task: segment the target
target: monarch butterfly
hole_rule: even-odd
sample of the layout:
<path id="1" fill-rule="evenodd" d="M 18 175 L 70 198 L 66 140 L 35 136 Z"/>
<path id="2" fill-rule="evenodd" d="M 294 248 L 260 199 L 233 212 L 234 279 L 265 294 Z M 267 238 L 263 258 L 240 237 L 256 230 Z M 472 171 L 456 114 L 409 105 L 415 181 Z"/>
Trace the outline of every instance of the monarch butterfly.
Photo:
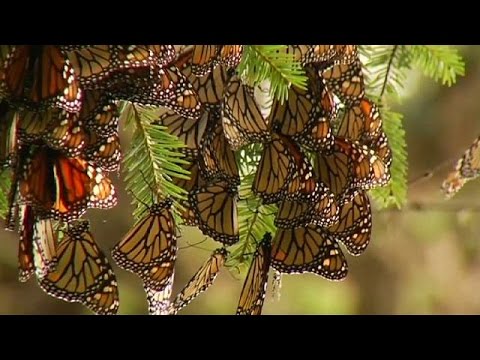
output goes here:
<path id="1" fill-rule="evenodd" d="M 6 90 L 7 98 L 15 102 L 19 102 L 24 105 L 33 105 L 36 109 L 39 106 L 51 106 L 60 107 L 71 112 L 79 112 L 81 105 L 81 101 L 82 91 L 81 91 L 73 69 L 68 59 L 63 55 L 58 46 L 48 45 L 39 46 L 21 45 L 15 45 L 8 54 L 4 64 L 4 81 Z"/>
<path id="2" fill-rule="evenodd" d="M 240 182 L 238 167 L 235 154 L 227 141 L 221 126 L 219 122 L 220 118 L 220 110 L 206 110 L 210 113 L 208 130 L 200 146 L 200 157 L 202 174 L 207 181 L 212 181 L 216 179 L 224 180 L 233 186 L 238 186 Z"/>
<path id="3" fill-rule="evenodd" d="M 186 118 L 172 111 L 168 111 L 163 114 L 156 120 L 152 123 L 165 126 L 170 134 L 177 136 L 186 146 L 188 149 L 197 150 L 199 149 L 206 130 L 209 119 L 213 116 L 211 111 L 203 110 L 200 119 L 192 119 Z"/>
<path id="4" fill-rule="evenodd" d="M 84 152 L 85 154 L 85 159 L 105 171 L 117 171 L 119 168 L 122 155 L 119 136 L 117 134 L 104 138 L 99 137 L 93 132 L 89 132 L 89 143 L 86 147 Z"/>
<path id="5" fill-rule="evenodd" d="M 332 131 L 330 125 L 330 120 L 336 116 L 337 107 L 331 95 L 323 85 L 318 73 L 314 72 L 312 67 L 306 67 L 307 79 L 307 89 L 304 90 L 291 85 L 288 95 L 288 100 L 283 103 L 277 100 L 275 101 L 270 114 L 270 123 L 279 128 L 280 133 L 291 137 L 297 142 L 310 148 L 316 150 L 324 150 L 330 148 L 333 143 Z"/>
<path id="6" fill-rule="evenodd" d="M 163 67 L 171 62 L 175 59 L 176 55 L 173 45 L 114 45 L 113 53 L 115 54 L 116 65 L 115 68 L 130 68 L 150 66 L 150 65 Z"/>
<path id="7" fill-rule="evenodd" d="M 18 113 L 10 109 L 6 102 L 2 101 L 0 103 L 0 169 L 4 168 L 3 167 L 12 165 L 13 158 L 15 157 L 17 146 L 17 133 L 18 117 Z"/>
<path id="8" fill-rule="evenodd" d="M 19 246 L 18 253 L 19 275 L 19 281 L 24 282 L 28 281 L 35 271 L 35 266 L 33 248 L 34 229 L 35 217 L 33 210 L 31 206 L 23 206 L 21 212 Z"/>
<path id="9" fill-rule="evenodd" d="M 107 137 L 112 136 L 118 133 L 119 111 L 116 100 L 114 100 L 111 96 L 100 90 L 85 90 L 82 108 L 79 114 L 79 120 L 84 124 L 85 128 L 95 133 L 101 137 Z"/>
<path id="10" fill-rule="evenodd" d="M 150 315 L 168 315 L 170 311 L 170 299 L 172 291 L 174 278 L 174 269 L 172 264 L 170 267 L 170 274 L 166 278 L 164 287 L 160 290 L 156 290 L 146 287 L 145 289 L 147 297 L 148 309 Z"/>
<path id="11" fill-rule="evenodd" d="M 105 177 L 101 169 L 95 167 L 89 162 L 79 157 L 69 158 L 57 151 L 44 147 L 31 146 L 25 150 L 22 156 L 23 160 L 19 167 L 19 173 L 18 186 L 22 201 L 33 206 L 39 215 L 69 221 L 76 219 L 82 215 L 88 207 L 107 209 L 116 205 L 117 201 L 115 190 L 109 179 Z M 13 186 L 17 186 L 14 182 Z"/>
<path id="12" fill-rule="evenodd" d="M 223 122 L 223 126 L 226 138 L 234 151 L 243 146 L 252 142 L 262 142 L 269 139 L 269 133 L 266 121 L 263 117 L 261 111 L 254 98 L 254 88 L 242 83 L 240 79 L 237 75 L 230 76 L 230 78 L 225 90 Z"/>
<path id="13" fill-rule="evenodd" d="M 362 138 L 371 139 L 378 136 L 382 125 L 382 120 L 377 105 L 366 98 L 364 98 L 357 103 L 353 104 L 344 111 L 344 115 L 340 121 L 340 125 L 337 134 L 339 136 L 345 137 L 351 140 L 359 140 Z"/>
<path id="14" fill-rule="evenodd" d="M 299 273 L 310 272 L 315 273 L 327 279 L 334 280 L 341 280 L 346 277 L 348 270 L 348 266 L 345 258 L 334 237 L 317 225 L 311 224 L 310 225 L 293 229 L 278 229 L 274 239 L 271 254 L 272 259 L 271 262 L 272 267 L 282 273 Z"/>
<path id="15" fill-rule="evenodd" d="M 116 277 L 105 255 L 95 242 L 93 237 L 89 230 L 89 221 L 82 221 L 76 224 L 70 224 L 66 235 L 58 245 L 58 262 L 55 270 L 44 277 L 38 279 L 39 286 L 49 295 L 70 302 L 79 302 L 97 314 L 116 314 L 119 306 L 119 298 Z"/>
<path id="16" fill-rule="evenodd" d="M 180 55 L 179 57 L 174 63 L 188 79 L 197 93 L 200 101 L 206 108 L 213 106 L 215 107 L 222 102 L 224 95 L 225 87 L 229 77 L 227 74 L 227 69 L 222 65 L 217 66 L 210 72 L 202 76 L 195 76 L 192 70 L 192 63 L 194 50 L 193 48 Z"/>
<path id="17" fill-rule="evenodd" d="M 20 111 L 18 131 L 20 140 L 24 142 L 34 142 L 41 139 L 52 149 L 61 150 L 67 155 L 72 157 L 80 155 L 86 143 L 87 136 L 82 127 L 77 115 L 60 109 L 50 108 L 42 112 Z"/>
<path id="18" fill-rule="evenodd" d="M 355 58 L 357 49 L 355 45 L 290 45 L 285 49 L 286 53 L 293 54 L 295 60 L 300 62 L 302 65 L 306 65 L 314 63 L 328 63 L 334 60 L 345 62 L 351 62 Z"/>
<path id="19" fill-rule="evenodd" d="M 463 155 L 457 162 L 453 171 L 449 173 L 447 177 L 442 184 L 442 190 L 445 194 L 447 198 L 451 197 L 463 187 L 465 183 L 477 177 L 480 173 L 480 137 L 477 137 L 469 148 L 465 151 Z"/>
<path id="20" fill-rule="evenodd" d="M 183 159 L 189 163 L 182 166 L 181 164 L 182 168 L 190 172 L 190 179 L 183 179 L 179 177 L 175 177 L 172 179 L 172 183 L 190 193 L 194 188 L 199 187 L 205 186 L 206 182 L 202 179 L 200 175 L 198 155 L 191 154 L 187 154 Z"/>
<path id="21" fill-rule="evenodd" d="M 87 45 L 77 46 L 67 45 L 65 46 L 60 46 L 60 49 L 69 60 L 76 76 L 83 88 L 88 89 L 97 87 L 100 82 L 114 70 L 115 60 L 114 54 L 112 52 L 111 46 L 107 45 Z"/>
<path id="22" fill-rule="evenodd" d="M 176 247 L 175 222 L 170 209 L 173 202 L 170 197 L 149 207 L 149 213 L 136 224 L 112 250 L 112 256 L 118 266 L 139 276 L 142 280 L 145 287 L 156 291 L 160 291 L 165 287 L 168 277 L 171 273 L 176 256 Z"/>
<path id="23" fill-rule="evenodd" d="M 243 45 L 194 45 L 193 48 L 192 61 L 191 59 L 193 73 L 197 76 L 204 76 L 217 66 L 220 62 L 221 63 L 229 67 L 236 67 L 240 61 L 243 51 Z"/>
<path id="24" fill-rule="evenodd" d="M 371 149 L 364 145 L 361 145 L 357 142 L 351 142 L 344 138 L 336 137 L 334 146 L 331 154 L 318 154 L 316 160 L 316 168 L 319 180 L 329 187 L 336 197 L 339 197 L 348 190 L 357 188 L 366 189 L 385 185 L 390 179 L 389 163 L 388 158 L 386 163 Z"/>
<path id="25" fill-rule="evenodd" d="M 291 179 L 295 170 L 295 163 L 287 145 L 283 142 L 279 135 L 274 133 L 271 140 L 264 145 L 261 157 L 252 185 L 252 191 L 262 199 L 265 204 L 276 202 L 284 197 L 284 189 Z"/>
<path id="26" fill-rule="evenodd" d="M 296 143 L 285 136 L 279 135 L 280 138 L 286 146 L 292 157 L 295 165 L 294 168 L 294 172 L 291 179 L 287 184 L 286 199 L 289 200 L 316 201 L 323 192 L 322 186 L 318 184 L 313 174 L 313 168 L 309 161 Z"/>
<path id="27" fill-rule="evenodd" d="M 339 213 L 339 222 L 335 224 L 327 229 L 334 237 L 338 241 L 344 244 L 348 252 L 352 255 L 357 256 L 364 252 L 370 241 L 372 223 L 372 219 L 370 203 L 368 196 L 365 191 L 357 191 L 353 197 L 346 197 L 343 202 L 339 205 L 340 209 Z"/>
<path id="28" fill-rule="evenodd" d="M 285 228 L 294 228 L 304 226 L 310 223 L 313 223 L 325 227 L 330 226 L 338 221 L 338 216 L 339 210 L 335 199 L 335 195 L 325 186 L 319 192 L 321 195 L 317 201 L 313 202 L 304 202 L 296 200 L 284 200 L 280 202 L 275 220 L 276 227 Z"/>
<path id="29" fill-rule="evenodd" d="M 237 309 L 237 315 L 261 315 L 262 310 L 265 297 L 268 280 L 268 275 L 271 261 L 270 258 L 270 254 L 272 246 L 271 243 L 272 238 L 271 234 L 267 232 L 258 246 L 253 256 L 253 259 L 244 282 Z"/>
<path id="30" fill-rule="evenodd" d="M 226 249 L 222 248 L 215 250 L 209 258 L 198 270 L 187 284 L 175 298 L 172 302 L 170 310 L 170 314 L 175 314 L 184 307 L 188 305 L 192 301 L 201 293 L 207 290 L 214 282 L 220 270 L 223 266 L 226 260 L 228 253 Z"/>
<path id="31" fill-rule="evenodd" d="M 188 206 L 190 210 L 186 224 L 196 226 L 206 235 L 226 245 L 232 245 L 239 241 L 239 233 L 237 209 L 237 204 L 238 192 L 236 188 L 223 181 L 218 181 L 192 191 L 189 195 Z"/>
<path id="32" fill-rule="evenodd" d="M 365 88 L 361 61 L 357 58 L 354 62 L 346 64 L 338 62 L 324 70 L 319 70 L 320 77 L 323 77 L 327 89 L 336 95 L 347 107 L 362 99 L 365 94 Z"/>
<path id="33" fill-rule="evenodd" d="M 170 65 L 167 67 L 161 68 L 155 67 L 150 69 L 144 68 L 133 68 L 128 70 L 128 74 L 112 74 L 109 84 L 109 92 L 116 98 L 146 105 L 159 106 L 163 106 L 172 110 L 178 114 L 188 118 L 198 119 L 201 115 L 201 104 L 195 91 L 185 75 L 174 65 Z"/>
<path id="34" fill-rule="evenodd" d="M 57 233 L 54 229 L 52 220 L 48 219 L 37 219 L 35 223 L 34 232 L 34 243 L 33 241 L 34 251 L 35 265 L 37 278 L 42 278 L 46 276 L 51 272 L 55 270 L 58 261 L 57 254 L 57 244 L 58 240 Z"/>

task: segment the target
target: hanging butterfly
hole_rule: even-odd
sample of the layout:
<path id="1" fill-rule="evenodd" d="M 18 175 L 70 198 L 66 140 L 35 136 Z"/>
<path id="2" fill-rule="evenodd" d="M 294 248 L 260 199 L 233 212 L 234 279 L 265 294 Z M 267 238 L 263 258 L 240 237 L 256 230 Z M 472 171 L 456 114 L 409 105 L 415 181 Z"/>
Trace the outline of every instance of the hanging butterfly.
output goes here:
<path id="1" fill-rule="evenodd" d="M 0 92 L 6 95 L 7 100 L 21 106 L 27 106 L 34 110 L 51 106 L 58 107 L 74 113 L 80 110 L 82 93 L 70 61 L 63 55 L 58 46 L 48 45 L 14 45 L 4 61 L 3 79 Z"/>
<path id="2" fill-rule="evenodd" d="M 87 130 L 94 132 L 100 137 L 106 138 L 114 135 L 118 135 L 118 126 L 120 113 L 117 105 L 117 101 L 113 99 L 110 95 L 101 90 L 84 90 L 84 96 L 83 105 L 78 117 Z"/>
<path id="3" fill-rule="evenodd" d="M 140 220 L 124 237 L 112 250 L 112 256 L 118 266 L 139 276 L 144 283 L 144 287 L 156 291 L 160 291 L 164 289 L 173 270 L 177 250 L 174 218 L 170 209 L 173 201 L 169 198 L 152 205 L 148 208 L 149 213 Z"/>
<path id="4" fill-rule="evenodd" d="M 243 52 L 243 45 L 193 45 L 193 53 L 191 62 L 192 66 L 192 72 L 197 76 L 203 76 L 207 74 L 219 64 L 224 64 L 225 66 L 235 68 L 240 62 Z"/>
<path id="5" fill-rule="evenodd" d="M 272 267 L 282 273 L 300 273 L 309 272 L 317 274 L 329 280 L 341 280 L 346 277 L 348 270 L 348 266 L 345 258 L 341 250 L 333 236 L 318 225 L 311 224 L 307 226 L 293 229 L 278 229 L 274 239 L 271 254 L 272 259 L 271 262 Z"/>
<path id="6" fill-rule="evenodd" d="M 337 112 L 337 106 L 333 98 L 323 84 L 321 79 L 313 67 L 310 66 L 305 68 L 307 76 L 307 88 L 304 90 L 292 85 L 289 90 L 288 99 L 283 104 L 278 100 L 274 101 L 269 121 L 273 128 L 277 127 L 279 132 L 284 135 L 291 137 L 298 143 L 316 151 L 324 151 L 329 149 L 333 144 L 333 136 L 330 124 L 330 120 L 334 118 Z"/>
<path id="7" fill-rule="evenodd" d="M 351 63 L 347 64 L 337 62 L 333 65 L 323 70 L 319 70 L 319 74 L 324 80 L 327 90 L 335 94 L 347 107 L 363 99 L 365 94 L 365 87 L 362 69 L 362 64 L 358 58 Z"/>
<path id="8" fill-rule="evenodd" d="M 116 277 L 105 255 L 95 242 L 93 237 L 89 230 L 89 221 L 82 221 L 76 224 L 70 224 L 66 235 L 59 244 L 57 249 L 58 261 L 55 270 L 44 277 L 38 279 L 39 286 L 49 295 L 70 302 L 78 302 L 84 305 L 92 311 L 98 314 L 108 315 L 117 313 L 119 306 L 119 298 Z"/>
<path id="9" fill-rule="evenodd" d="M 72 157 L 79 156 L 82 152 L 87 140 L 87 136 L 77 115 L 61 109 L 51 108 L 41 112 L 34 112 L 26 110 L 20 111 L 19 116 L 18 134 L 19 140 L 23 143 L 37 142 L 39 140 L 43 140 L 51 149 L 60 150 L 68 156 Z"/>
<path id="10" fill-rule="evenodd" d="M 100 137 L 93 132 L 88 132 L 89 141 L 84 151 L 85 159 L 105 171 L 109 172 L 118 171 L 120 167 L 120 163 L 122 156 L 120 141 L 119 135 L 113 135 L 106 138 Z"/>
<path id="11" fill-rule="evenodd" d="M 263 142 L 268 140 L 270 136 L 267 124 L 254 97 L 254 89 L 243 83 L 237 75 L 230 75 L 225 91 L 224 99 L 223 118 L 222 118 L 225 135 L 233 150 L 237 150 L 243 146 L 253 142 Z"/>
<path id="12" fill-rule="evenodd" d="M 193 48 L 180 55 L 174 63 L 188 79 L 192 85 L 193 88 L 198 95 L 200 101 L 204 107 L 209 108 L 218 106 L 223 101 L 225 88 L 229 78 L 227 74 L 227 69 L 222 65 L 217 66 L 209 73 L 203 76 L 196 76 L 192 70 L 192 65 L 194 50 Z"/>
<path id="13" fill-rule="evenodd" d="M 228 254 L 227 250 L 223 248 L 220 248 L 215 250 L 209 258 L 198 270 L 184 288 L 180 291 L 171 304 L 170 312 L 169 313 L 174 315 L 178 313 L 182 308 L 186 306 L 200 294 L 208 289 L 212 285 L 225 262 Z"/>
<path id="14" fill-rule="evenodd" d="M 272 238 L 271 234 L 267 232 L 257 247 L 255 252 L 242 289 L 237 309 L 237 315 L 261 315 L 262 310 L 265 297 L 268 280 L 268 275 L 271 261 L 270 258 L 270 254 L 272 246 L 271 243 Z"/>
<path id="15" fill-rule="evenodd" d="M 27 205 L 22 207 L 19 234 L 20 232 L 19 241 L 18 257 L 19 273 L 19 281 L 24 282 L 28 281 L 35 271 L 35 266 L 33 248 L 35 216 L 32 207 Z"/>
<path id="16" fill-rule="evenodd" d="M 370 140 L 376 138 L 380 133 L 382 125 L 382 120 L 377 105 L 365 97 L 357 103 L 355 103 L 345 109 L 342 119 L 340 121 L 337 135 L 353 140 L 362 140 L 360 139 Z"/>
<path id="17" fill-rule="evenodd" d="M 218 181 L 195 190 L 189 194 L 188 205 L 188 212 L 185 216 L 185 224 L 191 226 L 198 226 L 202 233 L 213 238 L 215 240 L 229 246 L 239 242 L 239 232 L 237 208 L 238 192 L 236 188 L 229 185 L 223 181 Z"/>
<path id="18" fill-rule="evenodd" d="M 18 187 L 22 203 L 31 204 L 39 215 L 56 219 L 61 219 L 68 222 L 77 219 L 89 208 L 96 208 L 107 209 L 116 205 L 117 201 L 115 190 L 109 178 L 105 177 L 101 169 L 80 157 L 70 158 L 57 151 L 41 146 L 32 146 L 23 151 L 21 158 L 23 161 L 19 164 Z M 16 181 L 11 186 L 17 187 Z"/>
<path id="19" fill-rule="evenodd" d="M 5 167 L 13 166 L 14 157 L 17 151 L 17 135 L 18 117 L 18 113 L 12 110 L 5 101 L 0 101 L 0 170 Z"/>
<path id="20" fill-rule="evenodd" d="M 480 137 L 477 137 L 469 148 L 464 153 L 462 157 L 457 162 L 453 171 L 449 173 L 447 177 L 442 184 L 441 188 L 447 198 L 449 198 L 456 194 L 465 184 L 467 182 L 474 179 L 480 175 Z"/>
<path id="21" fill-rule="evenodd" d="M 50 273 L 55 270 L 58 261 L 57 254 L 58 235 L 54 228 L 53 223 L 51 219 L 37 219 L 34 228 L 34 240 L 33 244 L 35 264 L 36 274 L 37 278 L 42 278 L 46 276 Z"/>
<path id="22" fill-rule="evenodd" d="M 234 151 L 231 148 L 225 136 L 220 122 L 221 116 L 219 109 L 206 110 L 209 114 L 209 122 L 206 133 L 200 146 L 200 168 L 203 176 L 207 181 L 222 180 L 226 181 L 234 187 L 238 186 L 240 182 L 239 172 L 237 162 Z"/>
<path id="23" fill-rule="evenodd" d="M 343 202 L 339 204 L 339 222 L 326 230 L 334 236 L 335 239 L 343 244 L 351 255 L 357 256 L 363 253 L 367 247 L 370 241 L 372 226 L 372 219 L 370 202 L 367 193 L 363 191 L 358 191 L 352 196 L 346 196 Z"/>

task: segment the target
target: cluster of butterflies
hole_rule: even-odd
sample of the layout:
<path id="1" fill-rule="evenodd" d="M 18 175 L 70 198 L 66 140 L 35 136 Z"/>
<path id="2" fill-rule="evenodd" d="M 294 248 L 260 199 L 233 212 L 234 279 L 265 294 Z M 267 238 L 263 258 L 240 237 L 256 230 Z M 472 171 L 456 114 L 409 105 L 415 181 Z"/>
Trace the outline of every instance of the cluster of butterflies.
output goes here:
<path id="1" fill-rule="evenodd" d="M 274 236 L 266 234 L 257 247 L 239 301 L 237 314 L 261 314 L 270 266 L 280 273 L 312 272 L 332 280 L 342 280 L 349 269 L 339 242 L 353 255 L 360 255 L 369 244 L 371 231 L 371 210 L 367 190 L 388 184 L 392 157 L 377 105 L 366 97 L 362 66 L 355 45 L 292 45 L 284 47 L 303 67 L 308 79 L 306 88 L 290 87 L 287 102 L 273 101 L 267 115 L 255 95 L 254 88 L 245 83 L 236 69 L 242 58 L 243 45 L 199 45 L 178 47 L 171 45 L 115 45 L 17 46 L 0 46 L 0 165 L 12 169 L 12 186 L 9 196 L 10 208 L 6 221 L 8 230 L 18 229 L 20 236 L 19 254 L 20 280 L 26 281 L 34 272 L 41 288 L 51 295 L 69 301 L 80 302 L 98 314 L 115 314 L 119 306 L 117 281 L 109 262 L 93 238 L 87 221 L 80 218 L 88 208 L 109 209 L 117 204 L 115 190 L 108 176 L 119 168 L 122 153 L 118 135 L 119 99 L 169 109 L 153 121 L 184 142 L 183 152 L 191 175 L 189 180 L 173 179 L 174 184 L 188 192 L 181 215 L 184 225 L 197 227 L 206 235 L 224 245 L 213 253 L 174 300 L 170 300 L 177 254 L 176 224 L 172 212 L 172 198 L 159 199 L 112 250 L 112 257 L 119 266 L 138 275 L 143 282 L 151 314 L 175 314 L 213 283 L 229 252 L 225 248 L 239 242 L 237 207 L 240 179 L 236 151 L 252 144 L 260 144 L 262 150 L 251 189 L 264 203 L 278 205 L 275 223 L 278 228 Z"/>

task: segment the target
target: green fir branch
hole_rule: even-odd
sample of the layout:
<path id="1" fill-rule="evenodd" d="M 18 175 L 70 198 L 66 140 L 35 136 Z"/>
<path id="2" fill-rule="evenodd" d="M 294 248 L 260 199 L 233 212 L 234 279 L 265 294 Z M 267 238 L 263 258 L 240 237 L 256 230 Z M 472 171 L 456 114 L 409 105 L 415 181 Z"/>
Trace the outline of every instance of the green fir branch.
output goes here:
<path id="1" fill-rule="evenodd" d="M 423 72 L 423 74 L 444 85 L 451 86 L 456 83 L 458 76 L 465 76 L 465 64 L 457 49 L 451 46 L 439 45 L 415 45 L 408 47 L 410 54 L 412 63 Z"/>
<path id="2" fill-rule="evenodd" d="M 126 189 L 132 196 L 132 202 L 136 207 L 133 215 L 137 220 L 144 214 L 146 204 L 148 207 L 157 200 L 159 194 L 162 199 L 169 196 L 175 199 L 185 199 L 185 191 L 172 183 L 173 178 L 190 179 L 190 173 L 181 167 L 188 163 L 178 150 L 185 146 L 178 138 L 165 131 L 165 127 L 152 123 L 157 116 L 157 109 L 135 105 L 130 105 L 125 108 L 123 115 L 128 128 L 134 128 L 130 147 L 126 150 L 123 162 L 123 170 L 125 177 Z M 176 200 L 175 204 L 177 208 L 182 209 Z"/>
<path id="3" fill-rule="evenodd" d="M 270 94 L 282 102 L 288 98 L 288 90 L 291 85 L 304 89 L 306 88 L 307 78 L 303 68 L 299 62 L 295 61 L 292 54 L 286 52 L 286 45 L 246 45 L 244 49 L 243 58 L 238 68 L 238 72 L 251 86 L 255 86 L 268 79 L 271 83 Z"/>
<path id="4" fill-rule="evenodd" d="M 382 208 L 394 205 L 398 208 L 402 207 L 406 204 L 407 198 L 407 171 L 408 167 L 406 143 L 405 138 L 405 132 L 402 125 L 403 115 L 392 111 L 385 107 L 382 108 L 383 128 L 388 138 L 389 144 L 392 150 L 393 156 L 392 164 L 390 169 L 391 173 L 391 181 L 387 186 L 372 190 L 371 193 L 377 204 Z"/>

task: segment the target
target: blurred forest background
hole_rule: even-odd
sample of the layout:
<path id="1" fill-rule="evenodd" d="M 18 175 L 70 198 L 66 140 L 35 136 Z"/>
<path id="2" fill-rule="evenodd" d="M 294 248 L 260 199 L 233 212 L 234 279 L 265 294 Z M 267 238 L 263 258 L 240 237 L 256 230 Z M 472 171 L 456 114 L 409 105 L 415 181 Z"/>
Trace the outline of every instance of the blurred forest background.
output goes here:
<path id="1" fill-rule="evenodd" d="M 347 255 L 350 271 L 346 281 L 332 282 L 311 274 L 282 276 L 281 298 L 273 297 L 271 290 L 271 277 L 263 314 L 471 314 L 480 312 L 480 180 L 470 182 L 453 199 L 445 201 L 439 189 L 445 176 L 453 167 L 456 160 L 480 133 L 480 46 L 462 46 L 461 51 L 466 63 L 466 76 L 459 78 L 457 84 L 450 88 L 438 84 L 412 71 L 407 83 L 404 101 L 393 109 L 403 113 L 409 154 L 409 178 L 413 180 L 408 193 L 408 206 L 401 210 L 387 209 L 374 211 L 372 241 L 364 255 L 357 257 Z M 0 228 L 0 314 L 91 314 L 86 308 L 76 303 L 67 303 L 48 296 L 39 288 L 33 278 L 25 284 L 18 282 L 17 257 L 18 237 Z M 119 191 L 119 205 L 110 211 L 92 210 L 87 213 L 93 234 L 109 258 L 111 249 L 133 224 L 129 195 L 123 189 L 121 179 L 116 180 Z M 180 312 L 180 314 L 234 314 L 245 274 L 237 274 L 224 268 L 213 286 Z M 218 245 L 211 241 L 181 249 L 204 239 L 203 234 L 192 228 L 184 228 L 180 240 L 173 295 L 180 290 L 210 254 Z M 120 314 L 147 314 L 145 297 L 141 283 L 136 276 L 120 269 L 112 262 L 119 283 L 120 299 Z M 123 144 L 129 143 L 129 133 L 121 132 Z M 433 176 L 415 181 L 425 173 L 432 170 Z"/>

